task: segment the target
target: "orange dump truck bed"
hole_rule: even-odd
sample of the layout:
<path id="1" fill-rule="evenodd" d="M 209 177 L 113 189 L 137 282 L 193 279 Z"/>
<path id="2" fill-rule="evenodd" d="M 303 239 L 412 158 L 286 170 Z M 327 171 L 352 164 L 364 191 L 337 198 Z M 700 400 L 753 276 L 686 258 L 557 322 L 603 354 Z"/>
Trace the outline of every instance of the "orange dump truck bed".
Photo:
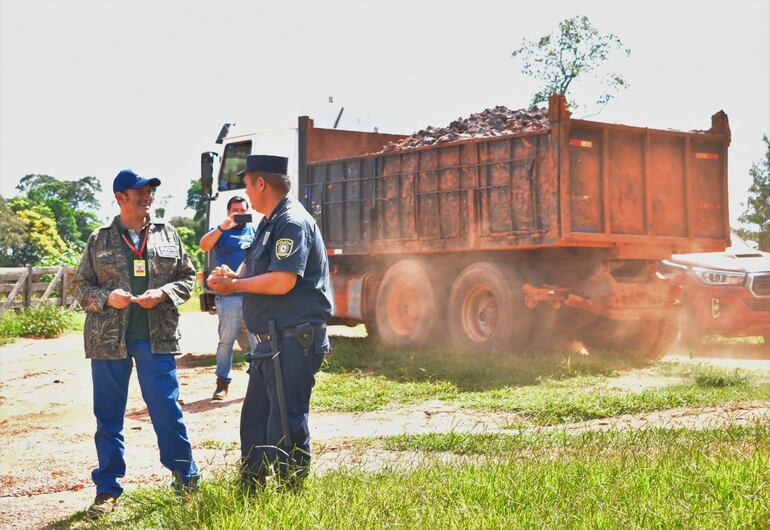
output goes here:
<path id="1" fill-rule="evenodd" d="M 526 249 L 550 247 L 611 247 L 617 258 L 656 259 L 680 252 L 719 250 L 729 244 L 727 181 L 727 160 L 730 132 L 726 114 L 715 113 L 709 131 L 686 132 L 652 129 L 572 119 L 563 98 L 555 95 L 548 106 L 548 129 L 489 138 L 480 138 L 399 151 L 372 153 L 399 136 L 316 129 L 308 119 L 300 119 L 300 197 L 319 222 L 328 248 L 338 254 L 371 254 L 461 252 L 489 249 Z"/>

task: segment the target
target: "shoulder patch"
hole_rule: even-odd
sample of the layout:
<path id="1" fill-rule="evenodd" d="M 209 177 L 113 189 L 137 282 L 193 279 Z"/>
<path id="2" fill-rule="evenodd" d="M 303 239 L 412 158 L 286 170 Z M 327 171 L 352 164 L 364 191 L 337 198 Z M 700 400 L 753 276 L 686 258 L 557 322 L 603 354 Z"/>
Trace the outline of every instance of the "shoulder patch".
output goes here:
<path id="1" fill-rule="evenodd" d="M 287 257 L 291 255 L 293 249 L 294 241 L 288 238 L 277 239 L 275 246 L 275 254 L 278 259 L 282 259 Z"/>
<path id="2" fill-rule="evenodd" d="M 157 247 L 157 253 L 159 257 L 174 258 L 180 258 L 178 247 L 175 245 L 162 245 Z"/>

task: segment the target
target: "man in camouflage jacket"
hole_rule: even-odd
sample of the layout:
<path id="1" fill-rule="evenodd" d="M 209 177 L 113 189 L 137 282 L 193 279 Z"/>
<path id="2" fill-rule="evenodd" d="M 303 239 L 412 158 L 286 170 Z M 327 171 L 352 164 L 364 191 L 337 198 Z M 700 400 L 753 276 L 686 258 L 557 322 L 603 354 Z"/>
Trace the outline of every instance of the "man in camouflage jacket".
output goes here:
<path id="1" fill-rule="evenodd" d="M 111 511 L 123 490 L 118 481 L 125 473 L 123 425 L 128 393 L 128 384 L 134 361 L 143 396 L 158 439 L 161 461 L 174 475 L 174 486 L 179 492 L 196 486 L 199 476 L 177 399 L 179 392 L 174 355 L 179 353 L 178 306 L 190 298 L 195 278 L 195 271 L 175 229 L 165 222 L 149 221 L 148 213 L 159 179 L 143 179 L 130 170 L 122 170 L 114 180 L 113 189 L 121 211 L 110 224 L 102 227 L 91 235 L 73 282 L 77 299 L 86 312 L 84 338 L 86 358 L 91 360 L 95 415 L 97 420 L 95 439 L 99 465 L 91 474 L 98 492 L 88 513 L 98 515 Z"/>

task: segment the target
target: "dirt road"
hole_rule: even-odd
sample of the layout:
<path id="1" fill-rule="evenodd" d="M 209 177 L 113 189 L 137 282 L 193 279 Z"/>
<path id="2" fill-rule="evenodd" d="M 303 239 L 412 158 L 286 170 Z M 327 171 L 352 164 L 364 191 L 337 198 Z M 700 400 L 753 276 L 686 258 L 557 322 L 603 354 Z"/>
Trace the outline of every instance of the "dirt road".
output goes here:
<path id="1" fill-rule="evenodd" d="M 86 507 L 94 495 L 89 473 L 96 463 L 93 442 L 94 421 L 91 411 L 91 387 L 89 366 L 82 353 L 82 336 L 76 332 L 54 340 L 23 339 L 0 349 L 0 431 L 3 437 L 0 452 L 0 528 L 40 528 Z M 382 455 L 350 454 L 345 441 L 355 437 L 438 431 L 497 431 L 517 418 L 513 414 L 466 411 L 442 402 L 430 402 L 419 405 L 359 414 L 330 413 L 314 414 L 312 426 L 317 470 L 332 467 L 341 461 L 375 465 Z M 197 461 L 205 474 L 237 460 L 238 450 L 222 450 L 237 445 L 240 408 L 246 385 L 246 373 L 235 372 L 229 400 L 222 402 L 209 401 L 214 383 L 214 367 L 186 367 L 183 362 L 179 370 L 184 413 Z M 133 375 L 125 427 L 128 468 L 123 484 L 129 488 L 141 484 L 164 484 L 170 477 L 159 461 L 153 430 Z M 652 424 L 691 427 L 704 425 L 704 418 L 716 425 L 728 418 L 730 423 L 748 422 L 757 416 L 770 417 L 766 402 L 695 410 L 678 410 L 570 425 L 564 428 L 572 430 L 639 427 Z M 182 316 L 183 350 L 188 354 L 211 354 L 216 341 L 216 317 L 193 312 Z M 737 362 L 752 368 L 770 370 L 770 360 L 749 359 Z M 337 333 L 351 333 L 347 328 L 340 328 Z"/>

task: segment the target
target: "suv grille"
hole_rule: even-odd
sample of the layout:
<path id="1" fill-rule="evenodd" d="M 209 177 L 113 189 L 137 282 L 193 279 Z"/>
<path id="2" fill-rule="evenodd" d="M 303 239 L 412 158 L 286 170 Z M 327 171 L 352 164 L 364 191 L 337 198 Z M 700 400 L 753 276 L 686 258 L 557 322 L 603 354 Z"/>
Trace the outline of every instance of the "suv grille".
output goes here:
<path id="1" fill-rule="evenodd" d="M 758 296 L 770 296 L 770 274 L 764 274 L 762 275 L 758 275 L 753 277 L 751 289 L 754 294 Z"/>
<path id="2" fill-rule="evenodd" d="M 751 298 L 747 298 L 743 300 L 749 308 L 753 311 L 758 312 L 770 312 L 770 298 L 763 299 Z"/>

